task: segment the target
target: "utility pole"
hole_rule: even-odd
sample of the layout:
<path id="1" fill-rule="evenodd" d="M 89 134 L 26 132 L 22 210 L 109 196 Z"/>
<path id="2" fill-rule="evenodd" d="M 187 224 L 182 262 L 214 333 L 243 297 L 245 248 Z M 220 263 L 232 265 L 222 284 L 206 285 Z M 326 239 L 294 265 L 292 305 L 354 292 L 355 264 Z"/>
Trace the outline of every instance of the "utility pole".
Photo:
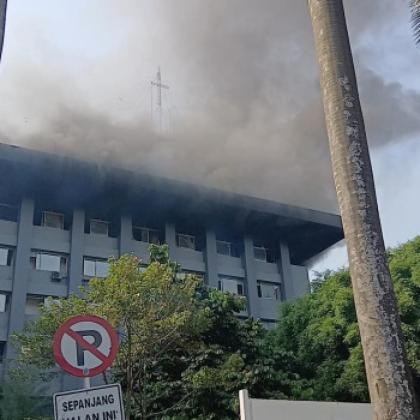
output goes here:
<path id="1" fill-rule="evenodd" d="M 0 0 L 0 62 L 1 60 L 2 54 L 4 41 L 5 33 L 6 20 L 7 0 Z"/>
<path id="2" fill-rule="evenodd" d="M 151 82 L 151 86 L 152 90 L 151 94 L 152 110 L 151 108 L 152 116 L 152 121 L 153 119 L 155 110 L 157 112 L 158 120 L 158 127 L 161 132 L 163 128 L 163 118 L 162 95 L 162 89 L 169 89 L 169 86 L 162 83 L 161 72 L 159 66 L 156 76 L 156 80 Z M 155 87 L 157 92 L 156 99 L 156 105 L 154 105 L 153 96 L 153 87 Z"/>
<path id="3" fill-rule="evenodd" d="M 348 251 L 355 303 L 362 344 L 371 401 L 373 405 L 375 420 L 412 420 L 419 419 L 411 377 L 405 353 L 398 309 L 387 262 L 366 135 L 342 0 L 308 0 L 320 70 L 320 80 L 331 155 L 333 173 Z"/>

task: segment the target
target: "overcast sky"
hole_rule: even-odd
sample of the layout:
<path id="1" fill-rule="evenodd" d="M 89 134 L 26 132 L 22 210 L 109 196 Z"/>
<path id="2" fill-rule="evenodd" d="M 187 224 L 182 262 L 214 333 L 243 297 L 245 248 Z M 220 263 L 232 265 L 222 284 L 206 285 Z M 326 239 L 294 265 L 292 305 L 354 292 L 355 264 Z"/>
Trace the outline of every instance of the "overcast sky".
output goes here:
<path id="1" fill-rule="evenodd" d="M 105 162 L 112 160 L 121 165 L 140 168 L 159 174 L 327 211 L 336 211 L 335 193 L 333 189 L 310 22 L 305 0 L 118 0 L 10 0 L 4 53 L 0 69 L 0 141 L 39 149 L 71 154 Z M 386 243 L 389 247 L 420 234 L 418 185 L 420 180 L 420 49 L 415 47 L 410 27 L 408 0 L 346 0 L 345 4 L 373 162 Z M 164 81 L 171 88 L 164 93 L 164 132 L 158 132 L 151 118 L 151 82 L 159 65 Z M 345 263 L 345 248 L 339 247 L 315 265 L 315 269 L 335 268 Z"/>

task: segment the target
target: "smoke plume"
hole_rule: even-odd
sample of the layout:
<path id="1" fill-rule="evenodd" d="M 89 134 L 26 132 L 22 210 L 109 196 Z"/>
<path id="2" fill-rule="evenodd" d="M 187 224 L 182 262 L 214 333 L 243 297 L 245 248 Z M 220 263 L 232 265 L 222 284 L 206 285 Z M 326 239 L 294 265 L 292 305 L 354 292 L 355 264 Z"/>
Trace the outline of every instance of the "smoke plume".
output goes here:
<path id="1" fill-rule="evenodd" d="M 11 14 L 0 78 L 0 132 L 2 141 L 150 171 L 162 175 L 313 208 L 334 211 L 335 200 L 310 22 L 305 1 L 202 0 L 102 1 L 84 7 L 82 16 L 75 15 L 78 26 L 68 46 L 59 36 L 56 41 L 43 25 L 49 16 L 20 16 L 18 6 L 11 5 Z M 374 149 L 420 133 L 420 93 L 382 75 L 369 59 L 375 46 L 369 41 L 373 34 L 380 36 L 399 25 L 406 25 L 409 32 L 408 8 L 404 11 L 404 4 L 390 0 L 352 0 L 346 2 L 350 30 L 370 145 Z M 170 119 L 169 129 L 159 134 L 151 124 L 149 84 L 159 63 L 170 86 L 170 103 L 165 102 L 165 118 Z M 82 1 L 73 1 L 71 6 L 80 11 Z M 414 42 L 407 36 L 405 41 L 409 50 Z M 26 29 L 24 34 L 18 33 L 23 24 Z M 42 10 L 43 0 L 36 3 Z"/>

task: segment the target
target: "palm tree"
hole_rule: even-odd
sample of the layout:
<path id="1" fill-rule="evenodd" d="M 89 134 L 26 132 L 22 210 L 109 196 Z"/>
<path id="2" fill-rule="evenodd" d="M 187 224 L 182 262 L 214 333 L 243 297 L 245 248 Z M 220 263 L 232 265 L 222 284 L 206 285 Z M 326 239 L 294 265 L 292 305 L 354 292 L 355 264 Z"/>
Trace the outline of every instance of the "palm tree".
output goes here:
<path id="1" fill-rule="evenodd" d="M 5 30 L 6 18 L 6 16 L 7 0 L 0 0 L 0 62 L 1 60 L 2 53 L 3 47 Z"/>
<path id="2" fill-rule="evenodd" d="M 412 24 L 414 32 L 414 36 L 417 43 L 420 44 L 420 0 L 411 0 L 412 21 Z"/>
<path id="3" fill-rule="evenodd" d="M 363 350 L 370 395 L 376 420 L 414 420 L 420 418 L 417 414 L 415 396 L 406 357 L 397 306 L 387 262 L 368 147 L 351 51 L 342 0 L 308 0 L 312 22 L 320 71 L 321 86 L 331 157 L 333 173 L 348 251 L 355 303 Z"/>

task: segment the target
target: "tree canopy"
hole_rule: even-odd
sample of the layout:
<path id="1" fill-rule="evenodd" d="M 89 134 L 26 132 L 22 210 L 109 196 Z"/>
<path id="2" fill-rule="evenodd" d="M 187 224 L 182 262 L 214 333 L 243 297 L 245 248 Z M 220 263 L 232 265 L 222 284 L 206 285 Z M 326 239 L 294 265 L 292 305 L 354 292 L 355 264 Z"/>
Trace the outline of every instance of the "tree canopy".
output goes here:
<path id="1" fill-rule="evenodd" d="M 38 367 L 41 378 L 45 381 L 55 374 L 51 343 L 54 332 L 65 320 L 76 314 L 95 314 L 105 318 L 118 329 L 121 341 L 120 348 L 116 361 L 107 375 L 109 381 L 121 382 L 124 394 L 127 418 L 146 419 L 152 418 L 181 419 L 220 419 L 235 418 L 238 414 L 237 394 L 240 388 L 248 388 L 256 395 L 265 395 L 265 384 L 269 384 L 274 376 L 272 369 L 273 363 L 269 357 L 265 357 L 264 330 L 260 322 L 249 319 L 241 322 L 235 314 L 244 308 L 245 302 L 242 298 L 204 287 L 194 275 L 179 277 L 180 266 L 169 260 L 167 247 L 151 246 L 150 265 L 143 270 L 137 257 L 128 254 L 110 262 L 110 273 L 106 279 L 92 279 L 82 295 L 51 301 L 42 308 L 39 319 L 28 324 L 23 332 L 14 338 L 20 353 L 15 375 L 26 374 L 28 365 Z"/>
<path id="2" fill-rule="evenodd" d="M 276 368 L 285 369 L 287 364 L 287 371 L 295 376 L 287 385 L 285 392 L 289 398 L 298 399 L 347 401 L 368 401 L 369 397 L 364 367 L 363 357 L 353 298 L 350 275 L 347 269 L 336 272 L 328 272 L 315 282 L 313 293 L 291 303 L 281 305 L 280 320 L 276 329 L 269 339 L 271 345 L 287 357 Z M 399 307 L 409 363 L 412 369 L 415 383 L 418 393 L 420 389 L 420 236 L 388 252 L 388 260 Z"/>
<path id="3" fill-rule="evenodd" d="M 45 382 L 56 374 L 50 342 L 58 326 L 72 315 L 92 313 L 108 319 L 120 332 L 121 348 L 116 361 L 107 374 L 107 380 L 121 382 L 127 408 L 132 419 L 232 419 L 238 416 L 238 390 L 247 388 L 253 397 L 308 400 L 369 401 L 364 365 L 349 273 L 345 270 L 323 273 L 313 284 L 313 293 L 297 300 L 280 305 L 280 319 L 274 331 L 267 333 L 259 322 L 252 319 L 239 319 L 236 314 L 244 308 L 245 299 L 205 287 L 195 276 L 179 277 L 179 265 L 169 260 L 167 247 L 152 247 L 150 265 L 143 271 L 138 258 L 129 254 L 111 262 L 110 275 L 105 279 L 93 279 L 81 295 L 49 302 L 42 309 L 40 318 L 28 324 L 23 332 L 14 337 L 20 353 L 20 363 L 15 371 L 16 377 L 28 375 L 30 364 Z M 389 264 L 398 300 L 408 357 L 418 392 L 420 388 L 420 237 L 388 252 Z"/>

